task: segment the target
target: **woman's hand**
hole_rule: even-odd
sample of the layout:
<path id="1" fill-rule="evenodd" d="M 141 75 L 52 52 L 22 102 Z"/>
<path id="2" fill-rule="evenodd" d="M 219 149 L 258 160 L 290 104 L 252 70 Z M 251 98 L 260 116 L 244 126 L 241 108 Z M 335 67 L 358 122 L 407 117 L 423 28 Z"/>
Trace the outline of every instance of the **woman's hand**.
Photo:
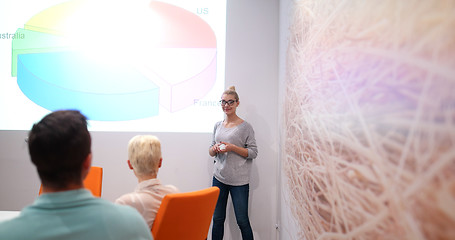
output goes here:
<path id="1" fill-rule="evenodd" d="M 211 150 L 210 156 L 211 155 L 213 156 L 221 152 L 223 150 L 221 149 L 225 147 L 221 145 L 223 144 L 221 143 L 216 143 L 216 144 L 212 146 L 210 150 Z"/>
<path id="2" fill-rule="evenodd" d="M 213 156 L 219 153 L 234 152 L 244 157 L 247 157 L 248 155 L 248 149 L 236 146 L 236 145 L 229 143 L 221 141 L 220 143 L 217 143 L 210 148 L 210 155 Z"/>
<path id="3" fill-rule="evenodd" d="M 224 153 L 230 151 L 232 151 L 232 149 L 234 145 L 229 143 L 223 142 L 219 142 L 212 146 L 210 150 L 214 153 L 212 154 Z"/>
<path id="4" fill-rule="evenodd" d="M 219 153 L 223 153 L 231 151 L 234 151 L 234 149 L 236 146 L 236 145 L 221 141 L 218 146 L 219 152 Z"/>
<path id="5" fill-rule="evenodd" d="M 221 141 L 219 145 L 218 144 L 219 153 L 231 152 L 231 151 L 236 153 L 244 157 L 248 157 L 248 149 L 242 147 L 238 147 L 238 146 L 233 144 Z"/>

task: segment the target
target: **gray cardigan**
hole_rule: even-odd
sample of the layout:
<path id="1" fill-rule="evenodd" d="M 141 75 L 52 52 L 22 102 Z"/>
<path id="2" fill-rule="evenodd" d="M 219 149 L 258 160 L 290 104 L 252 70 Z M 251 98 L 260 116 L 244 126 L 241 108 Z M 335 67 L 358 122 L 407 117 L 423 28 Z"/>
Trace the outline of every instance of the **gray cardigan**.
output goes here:
<path id="1" fill-rule="evenodd" d="M 250 175 L 252 160 L 256 158 L 258 151 L 256 143 L 254 131 L 251 125 L 245 121 L 235 127 L 229 128 L 225 128 L 222 121 L 216 123 L 214 127 L 211 147 L 221 141 L 233 144 L 248 149 L 248 157 L 241 156 L 234 152 L 219 153 L 215 155 L 214 177 L 221 182 L 228 185 L 239 186 L 249 184 Z"/>

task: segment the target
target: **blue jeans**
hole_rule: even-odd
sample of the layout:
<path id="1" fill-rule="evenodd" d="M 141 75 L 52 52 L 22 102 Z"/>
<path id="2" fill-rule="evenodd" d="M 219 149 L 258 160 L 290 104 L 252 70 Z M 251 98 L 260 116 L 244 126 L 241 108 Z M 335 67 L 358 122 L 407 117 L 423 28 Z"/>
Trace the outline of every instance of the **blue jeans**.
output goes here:
<path id="1" fill-rule="evenodd" d="M 233 186 L 224 184 L 219 181 L 213 176 L 213 186 L 219 187 L 220 192 L 213 216 L 212 240 L 222 240 L 224 233 L 224 224 L 226 216 L 226 207 L 229 193 L 230 193 L 233 204 L 236 220 L 241 232 L 243 240 L 253 240 L 253 234 L 248 215 L 249 184 L 244 185 L 240 186 Z"/>

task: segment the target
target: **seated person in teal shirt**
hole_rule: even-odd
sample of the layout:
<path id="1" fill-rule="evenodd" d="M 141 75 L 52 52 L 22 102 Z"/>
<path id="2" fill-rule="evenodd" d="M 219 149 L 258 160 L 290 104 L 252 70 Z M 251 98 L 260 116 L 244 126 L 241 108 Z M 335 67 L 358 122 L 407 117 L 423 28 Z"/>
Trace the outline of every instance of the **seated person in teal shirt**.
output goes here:
<path id="1" fill-rule="evenodd" d="M 79 112 L 80 111 L 57 111 L 49 114 L 33 126 L 28 137 L 28 147 L 31 160 L 35 165 L 43 187 L 43 194 L 37 198 L 33 204 L 23 209 L 18 217 L 4 222 L 0 223 L 0 239 L 14 240 L 19 239 L 63 239 L 67 240 L 78 239 L 103 239 L 113 240 L 152 239 L 150 230 L 140 214 L 133 207 L 116 205 L 106 200 L 94 197 L 89 190 L 84 189 L 83 182 L 91 166 L 92 155 L 91 150 L 91 138 L 88 130 L 86 117 Z"/>

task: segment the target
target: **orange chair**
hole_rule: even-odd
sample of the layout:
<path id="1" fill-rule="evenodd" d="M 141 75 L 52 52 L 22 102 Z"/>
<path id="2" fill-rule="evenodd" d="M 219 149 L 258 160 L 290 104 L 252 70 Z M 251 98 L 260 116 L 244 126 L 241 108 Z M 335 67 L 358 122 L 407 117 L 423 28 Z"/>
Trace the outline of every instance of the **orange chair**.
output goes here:
<path id="1" fill-rule="evenodd" d="M 97 197 L 101 197 L 102 185 L 103 168 L 101 167 L 92 166 L 88 174 L 83 183 L 84 183 L 85 188 L 86 188 L 91 191 L 93 195 Z M 43 194 L 42 193 L 42 184 L 39 191 L 39 195 Z"/>
<path id="2" fill-rule="evenodd" d="M 152 234 L 155 240 L 179 240 L 183 239 L 188 240 L 202 240 L 207 238 L 208 233 L 220 190 L 216 187 L 210 187 L 208 188 L 191 192 L 167 194 L 163 199 L 152 226 Z"/>

